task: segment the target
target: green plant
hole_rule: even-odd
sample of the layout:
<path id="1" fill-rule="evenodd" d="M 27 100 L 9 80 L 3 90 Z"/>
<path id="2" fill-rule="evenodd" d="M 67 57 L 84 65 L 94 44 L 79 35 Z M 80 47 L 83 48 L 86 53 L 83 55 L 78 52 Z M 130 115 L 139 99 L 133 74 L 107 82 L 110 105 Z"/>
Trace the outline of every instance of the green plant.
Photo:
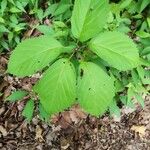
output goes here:
<path id="1" fill-rule="evenodd" d="M 39 80 L 33 88 L 33 92 L 38 94 L 40 102 L 39 108 L 42 113 L 42 118 L 45 119 L 53 114 L 57 113 L 66 109 L 75 103 L 79 103 L 84 110 L 92 115 L 97 116 L 101 115 L 109 109 L 111 113 L 119 114 L 117 103 L 119 101 L 128 106 L 133 106 L 132 99 L 135 95 L 137 99 L 143 106 L 143 102 L 141 97 L 143 92 L 147 93 L 147 89 L 143 86 L 149 84 L 149 76 L 146 71 L 142 66 L 149 66 L 149 58 L 141 55 L 136 45 L 128 36 L 114 28 L 113 31 L 109 29 L 107 19 L 110 13 L 110 6 L 107 0 L 75 0 L 71 20 L 69 23 L 68 19 L 65 23 L 61 21 L 54 21 L 51 30 L 52 32 L 42 36 L 25 40 L 18 45 L 13 52 L 10 58 L 8 66 L 8 72 L 19 77 L 29 76 L 43 70 L 42 78 Z M 33 113 L 33 100 L 28 105 L 31 103 Z M 27 114 L 30 119 L 32 115 Z"/>
<path id="2" fill-rule="evenodd" d="M 0 5 L 0 37 L 1 41 L 0 42 L 0 53 L 4 51 L 4 50 L 8 50 L 7 51 L 12 49 L 19 43 L 21 38 L 24 37 L 24 31 L 30 29 L 34 30 L 35 28 L 44 22 L 44 19 L 50 19 L 52 18 L 56 20 L 63 20 L 68 19 L 69 16 L 70 18 L 70 12 L 71 2 L 66 0 L 62 0 L 59 2 L 52 0 L 48 0 L 44 2 L 40 0 L 1 0 Z M 32 21 L 33 23 L 33 19 L 37 21 L 36 25 L 29 23 Z"/>

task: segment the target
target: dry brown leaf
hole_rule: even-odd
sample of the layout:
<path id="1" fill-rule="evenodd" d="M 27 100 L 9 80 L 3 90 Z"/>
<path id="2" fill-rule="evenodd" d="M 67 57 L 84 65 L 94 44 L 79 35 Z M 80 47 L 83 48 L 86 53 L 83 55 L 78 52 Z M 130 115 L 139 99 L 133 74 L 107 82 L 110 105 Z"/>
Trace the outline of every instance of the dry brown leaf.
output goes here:
<path id="1" fill-rule="evenodd" d="M 2 89 L 8 86 L 9 85 L 8 82 L 2 79 L 2 82 L 0 79 L 1 84 L 0 82 L 0 91 L 4 90 Z"/>
<path id="2" fill-rule="evenodd" d="M 65 139 L 62 139 L 61 142 L 61 149 L 64 150 L 68 149 L 70 145 L 69 143 L 70 142 Z"/>
<path id="3" fill-rule="evenodd" d="M 10 86 L 9 85 L 5 91 L 4 90 L 3 97 L 4 99 L 10 95 L 13 88 L 11 85 Z"/>
<path id="4" fill-rule="evenodd" d="M 5 110 L 5 108 L 3 107 L 1 108 L 0 109 L 0 117 L 2 114 Z"/>
<path id="5" fill-rule="evenodd" d="M 72 120 L 71 120 L 69 111 L 66 111 L 61 114 L 62 116 L 59 121 L 60 126 L 64 129 L 68 128 L 71 124 L 72 122 Z"/>
<path id="6" fill-rule="evenodd" d="M 0 126 L 0 132 L 1 132 L 3 136 L 7 136 L 8 133 L 5 128 L 1 125 Z"/>
<path id="7" fill-rule="evenodd" d="M 79 119 L 77 113 L 74 111 L 70 111 L 70 117 L 73 123 L 74 122 L 76 125 L 79 121 Z"/>
<path id="8" fill-rule="evenodd" d="M 6 66 L 8 62 L 8 60 L 4 57 L 0 56 L 0 65 L 2 65 L 3 67 L 7 67 Z"/>
<path id="9" fill-rule="evenodd" d="M 61 128 L 65 129 L 72 125 L 74 123 L 76 124 L 80 122 L 81 120 L 86 118 L 87 116 L 80 107 L 79 105 L 74 105 L 70 110 L 62 112 L 61 115 L 55 115 L 51 118 L 51 122 L 54 123 L 58 122 L 57 123 L 61 126 Z"/>
<path id="10" fill-rule="evenodd" d="M 43 130 L 42 129 L 38 124 L 36 127 L 36 134 L 35 139 L 40 141 L 41 142 L 45 141 L 44 140 L 42 134 Z"/>
<path id="11" fill-rule="evenodd" d="M 76 112 L 77 116 L 81 119 L 85 119 L 87 116 L 86 112 L 85 114 L 84 112 L 79 105 L 74 105 L 71 110 Z"/>
<path id="12" fill-rule="evenodd" d="M 25 32 L 23 38 L 24 39 L 31 37 L 34 33 L 34 29 L 35 31 L 34 26 L 35 26 L 39 24 L 39 21 L 36 19 L 31 19 L 31 21 L 29 23 L 30 29 Z"/>
<path id="13" fill-rule="evenodd" d="M 146 131 L 145 133 L 146 129 L 146 127 L 144 126 L 139 126 L 133 125 L 131 128 L 131 130 L 136 131 L 134 132 L 139 133 L 140 138 L 141 137 L 145 136 Z"/>

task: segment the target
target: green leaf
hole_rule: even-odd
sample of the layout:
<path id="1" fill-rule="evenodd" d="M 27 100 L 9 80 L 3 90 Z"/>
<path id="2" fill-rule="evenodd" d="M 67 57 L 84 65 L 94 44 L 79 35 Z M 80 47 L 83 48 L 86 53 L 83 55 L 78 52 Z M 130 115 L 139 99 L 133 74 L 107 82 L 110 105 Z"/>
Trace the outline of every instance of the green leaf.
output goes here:
<path id="1" fill-rule="evenodd" d="M 141 79 L 144 79 L 145 73 L 145 71 L 143 67 L 141 66 L 140 65 L 137 69 L 139 75 Z"/>
<path id="2" fill-rule="evenodd" d="M 4 25 L 0 25 L 0 33 L 9 32 L 9 31 Z"/>
<path id="3" fill-rule="evenodd" d="M 7 0 L 14 5 L 15 5 L 14 0 Z"/>
<path id="4" fill-rule="evenodd" d="M 73 51 L 76 47 L 76 45 L 70 45 L 68 46 L 63 48 L 62 51 L 64 53 L 72 53 Z M 74 43 L 73 42 L 73 44 L 74 44 Z"/>
<path id="5" fill-rule="evenodd" d="M 147 20 L 148 27 L 150 28 L 150 17 L 148 17 Z"/>
<path id="6" fill-rule="evenodd" d="M 34 102 L 31 98 L 26 104 L 22 113 L 22 114 L 26 119 L 29 123 L 31 120 L 32 120 L 34 108 Z"/>
<path id="7" fill-rule="evenodd" d="M 4 94 L 0 92 L 0 97 Z"/>
<path id="8" fill-rule="evenodd" d="M 114 116 L 120 117 L 121 113 L 120 115 L 120 110 L 118 106 L 117 105 L 115 98 L 111 103 L 111 105 L 109 107 L 110 114 L 111 116 L 116 115 Z"/>
<path id="9" fill-rule="evenodd" d="M 71 21 L 71 29 L 74 36 L 75 37 L 81 41 L 85 41 L 93 37 L 101 31 L 105 24 L 106 23 L 109 12 L 109 7 L 108 0 L 75 0 L 75 2 L 72 16 Z"/>
<path id="10" fill-rule="evenodd" d="M 150 54 L 150 46 L 145 48 L 144 48 L 141 53 L 141 55 L 146 55 Z"/>
<path id="11" fill-rule="evenodd" d="M 40 21 L 41 23 L 43 18 L 44 18 L 44 14 L 42 9 L 38 9 L 37 12 L 37 16 Z"/>
<path id="12" fill-rule="evenodd" d="M 61 28 L 66 28 L 67 27 L 65 23 L 61 21 L 54 21 L 53 24 L 54 27 Z"/>
<path id="13" fill-rule="evenodd" d="M 64 13 L 65 12 L 70 8 L 70 4 L 59 4 L 57 8 L 53 14 L 55 16 L 57 16 Z"/>
<path id="14" fill-rule="evenodd" d="M 25 91 L 18 90 L 18 91 L 13 92 L 10 96 L 6 98 L 6 100 L 11 102 L 15 102 L 19 100 L 22 100 L 28 93 Z"/>
<path id="15" fill-rule="evenodd" d="M 128 87 L 127 94 L 127 104 L 125 104 L 129 107 L 134 109 L 135 107 L 135 106 L 132 99 L 133 99 L 134 94 L 135 96 L 135 91 L 133 86 L 132 85 Z"/>
<path id="16" fill-rule="evenodd" d="M 7 6 L 7 0 L 2 0 L 1 5 L 1 10 L 2 16 Z"/>
<path id="17" fill-rule="evenodd" d="M 13 13 L 10 17 L 11 22 L 15 24 L 19 24 L 18 23 L 19 20 L 18 20 L 16 15 L 14 14 Z"/>
<path id="18" fill-rule="evenodd" d="M 40 101 L 43 107 L 49 115 L 60 112 L 69 107 L 75 102 L 76 96 L 76 76 L 74 67 L 72 63 L 67 59 L 61 59 L 57 61 L 44 73 L 44 74 L 41 80 L 35 85 L 34 90 L 34 91 L 38 93 Z"/>
<path id="19" fill-rule="evenodd" d="M 127 105 L 127 96 L 125 95 L 120 95 L 120 101 L 125 105 Z"/>
<path id="20" fill-rule="evenodd" d="M 8 50 L 9 50 L 9 48 L 8 43 L 3 40 L 0 42 L 1 46 L 4 46 L 2 47 Z"/>
<path id="21" fill-rule="evenodd" d="M 148 41 L 150 41 L 150 37 L 148 38 L 140 39 L 140 42 L 145 46 L 143 47 L 147 47 L 150 46 L 150 42 Z"/>
<path id="22" fill-rule="evenodd" d="M 150 59 L 149 60 L 147 60 L 143 58 L 140 58 L 140 63 L 141 65 L 149 67 L 150 66 L 150 61 L 149 61 Z M 150 56 L 150 54 L 147 55 L 147 58 L 148 58 L 148 56 Z M 149 57 L 150 58 L 150 57 Z"/>
<path id="23" fill-rule="evenodd" d="M 148 54 L 147 57 L 149 61 L 149 65 L 150 63 L 150 54 Z"/>
<path id="24" fill-rule="evenodd" d="M 44 109 L 41 103 L 39 105 L 39 113 L 40 119 L 45 120 L 43 121 L 48 121 L 48 120 L 50 116 L 49 115 Z"/>
<path id="25" fill-rule="evenodd" d="M 143 99 L 141 94 L 135 94 L 135 97 L 136 99 L 142 107 L 143 109 L 145 105 L 144 100 L 145 99 Z"/>
<path id="26" fill-rule="evenodd" d="M 10 58 L 8 66 L 8 72 L 18 76 L 22 77 L 26 76 L 31 75 L 39 70 L 40 70 L 46 66 L 51 62 L 55 60 L 60 54 L 61 53 L 61 49 L 63 49 L 63 47 L 58 41 L 53 38 L 49 36 L 40 36 L 40 37 L 29 39 L 26 40 L 19 44 L 13 52 Z"/>
<path id="27" fill-rule="evenodd" d="M 58 6 L 57 2 L 56 4 L 52 4 L 45 10 L 44 17 L 47 17 L 49 15 L 53 15 Z"/>
<path id="28" fill-rule="evenodd" d="M 150 80 L 148 76 L 148 79 L 146 76 L 146 72 L 145 68 L 142 67 L 142 66 L 138 66 L 140 67 L 137 67 L 137 71 L 139 75 L 139 77 L 140 77 L 143 84 L 150 84 Z"/>
<path id="29" fill-rule="evenodd" d="M 130 71 L 132 72 L 131 73 L 132 79 L 135 85 L 136 83 L 136 86 L 139 82 L 140 81 L 139 76 L 136 70 L 134 69 Z"/>
<path id="30" fill-rule="evenodd" d="M 141 31 L 137 31 L 135 34 L 141 38 L 146 38 L 150 37 L 150 33 L 148 33 L 144 31 L 140 30 Z"/>
<path id="31" fill-rule="evenodd" d="M 121 9 L 123 9 L 130 5 L 130 2 L 131 4 L 132 0 L 122 0 L 120 6 Z"/>
<path id="32" fill-rule="evenodd" d="M 109 75 L 99 66 L 91 62 L 82 62 L 80 65 L 78 81 L 78 89 L 77 87 L 78 100 L 82 108 L 87 112 L 95 116 L 97 116 L 101 115 L 105 112 L 112 101 L 115 94 L 114 93 L 114 85 L 113 81 Z"/>
<path id="33" fill-rule="evenodd" d="M 139 9 L 139 13 L 141 13 L 150 3 L 150 1 L 148 0 L 139 0 L 138 3 Z"/>
<path id="34" fill-rule="evenodd" d="M 115 86 L 115 90 L 116 92 L 120 92 L 124 90 L 124 88 L 123 84 L 120 80 L 116 80 L 114 84 Z"/>
<path id="35" fill-rule="evenodd" d="M 137 67 L 139 64 L 139 57 L 138 50 L 132 40 L 122 33 L 114 31 L 115 32 L 106 32 L 102 33 L 98 36 L 90 41 L 89 48 L 94 52 L 100 57 L 107 62 L 110 66 L 123 71 L 131 69 Z"/>
<path id="36" fill-rule="evenodd" d="M 5 23 L 5 21 L 0 15 L 0 23 Z"/>
<path id="37" fill-rule="evenodd" d="M 23 4 L 18 1 L 16 3 L 17 9 L 18 7 L 21 11 L 26 13 L 25 8 L 24 10 Z"/>
<path id="38" fill-rule="evenodd" d="M 9 11 L 12 13 L 18 13 L 23 11 L 15 7 L 12 7 L 12 9 L 11 7 Z"/>
<path id="39" fill-rule="evenodd" d="M 52 28 L 52 27 L 45 25 L 39 25 L 37 28 L 40 32 L 46 35 L 50 35 L 53 36 L 55 33 L 53 29 Z"/>

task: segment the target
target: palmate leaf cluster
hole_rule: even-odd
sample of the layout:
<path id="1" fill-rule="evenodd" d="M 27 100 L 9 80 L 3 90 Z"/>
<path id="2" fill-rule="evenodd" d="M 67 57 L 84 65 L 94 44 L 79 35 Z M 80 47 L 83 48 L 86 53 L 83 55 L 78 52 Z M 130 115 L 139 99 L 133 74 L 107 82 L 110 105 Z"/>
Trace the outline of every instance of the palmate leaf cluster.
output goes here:
<path id="1" fill-rule="evenodd" d="M 33 91 L 38 95 L 40 102 L 40 111 L 45 112 L 50 116 L 66 109 L 75 103 L 79 103 L 85 112 L 89 113 L 92 115 L 97 116 L 101 115 L 109 109 L 111 113 L 115 113 L 115 109 L 119 110 L 116 103 L 120 94 L 122 94 L 119 99 L 125 104 L 131 106 L 132 102 L 131 100 L 134 95 L 143 106 L 143 102 L 141 99 L 142 93 L 146 91 L 142 84 L 149 84 L 149 80 L 145 76 L 145 71 L 141 65 L 149 66 L 149 58 L 147 57 L 142 58 L 136 45 L 130 37 L 124 33 L 116 30 L 111 31 L 105 26 L 110 13 L 110 6 L 108 0 L 75 0 L 72 13 L 71 21 L 66 24 L 60 21 L 56 21 L 52 27 L 53 33 L 34 38 L 28 39 L 21 42 L 15 49 L 11 55 L 8 66 L 8 72 L 19 77 L 23 77 L 33 75 L 39 71 L 43 70 L 42 78 L 39 80 L 33 88 Z M 28 118 L 32 118 L 28 114 Z M 126 87 L 127 91 L 124 91 Z M 128 76 L 130 72 L 130 76 Z M 32 102 L 32 106 L 34 106 Z"/>

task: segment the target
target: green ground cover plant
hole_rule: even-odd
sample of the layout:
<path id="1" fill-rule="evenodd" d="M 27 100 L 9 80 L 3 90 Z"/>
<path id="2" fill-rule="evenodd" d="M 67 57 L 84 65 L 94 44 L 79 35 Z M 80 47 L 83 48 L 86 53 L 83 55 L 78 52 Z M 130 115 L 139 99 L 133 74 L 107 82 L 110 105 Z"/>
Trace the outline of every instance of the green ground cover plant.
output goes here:
<path id="1" fill-rule="evenodd" d="M 59 1 L 53 0 L 44 0 L 46 1 L 38 0 L 1 0 L 0 5 L 0 53 L 3 52 L 12 50 L 19 42 L 20 44 L 21 39 L 24 35 L 25 30 L 34 29 L 38 26 L 39 30 L 43 31 L 45 28 L 45 26 L 40 26 L 40 24 L 43 24 L 43 20 L 47 18 L 53 18 L 62 20 L 63 19 L 69 17 L 68 15 L 70 11 L 69 9 L 71 5 L 70 1 L 66 0 Z M 37 20 L 39 24 L 35 25 L 31 25 L 28 23 L 32 20 Z"/>
<path id="2" fill-rule="evenodd" d="M 116 3 L 111 3 L 107 0 L 75 0 L 74 3 L 63 0 L 59 3 L 55 3 L 51 5 L 51 9 L 42 13 L 41 17 L 48 11 L 55 18 L 51 26 L 40 25 L 36 28 L 41 31 L 44 35 L 37 37 L 24 40 L 19 44 L 17 46 L 10 56 L 7 72 L 18 77 L 30 76 L 37 73 L 38 71 L 42 71 L 42 78 L 34 85 L 31 98 L 27 103 L 23 112 L 23 114 L 30 122 L 34 109 L 35 94 L 39 99 L 39 110 L 41 118 L 46 120 L 52 115 L 65 110 L 72 106 L 73 104 L 78 103 L 85 112 L 97 117 L 103 115 L 108 109 L 111 114 L 119 115 L 120 113 L 118 105 L 121 103 L 130 107 L 134 108 L 134 97 L 144 108 L 144 101 L 141 95 L 149 93 L 150 72 L 148 67 L 150 66 L 150 45 L 149 43 L 150 37 L 149 33 L 150 29 L 150 18 L 146 15 L 150 13 L 145 11 L 145 17 L 141 16 L 141 12 L 147 7 L 149 7 L 149 1 L 135 1 L 127 0 Z M 24 91 L 16 91 L 9 97 L 7 99 L 14 102 L 22 98 L 28 94 Z M 131 29 L 134 18 L 136 23 L 133 27 L 139 30 Z M 140 37 L 137 41 L 136 36 Z"/>

